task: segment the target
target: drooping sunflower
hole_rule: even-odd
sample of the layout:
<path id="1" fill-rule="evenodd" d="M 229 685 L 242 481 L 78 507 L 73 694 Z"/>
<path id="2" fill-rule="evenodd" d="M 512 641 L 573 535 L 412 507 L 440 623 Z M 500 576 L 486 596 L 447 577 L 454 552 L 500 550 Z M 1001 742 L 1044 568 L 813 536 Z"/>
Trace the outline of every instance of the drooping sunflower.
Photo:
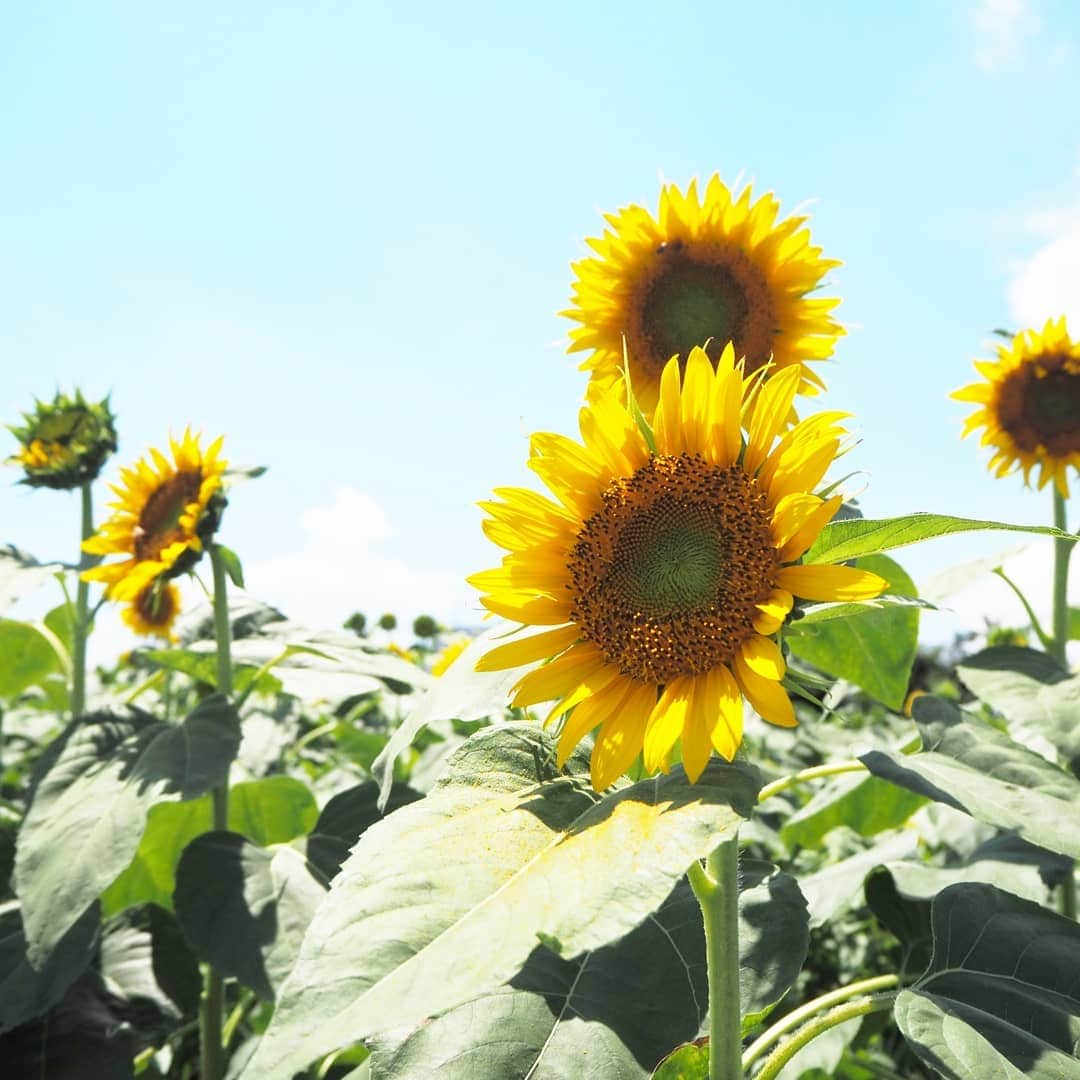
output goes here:
<path id="1" fill-rule="evenodd" d="M 186 429 L 181 440 L 170 439 L 172 461 L 154 447 L 132 467 L 121 470 L 122 485 L 111 485 L 118 498 L 111 506 L 113 514 L 82 547 L 91 554 L 124 556 L 119 560 L 84 571 L 83 579 L 105 583 L 108 598 L 119 601 L 135 601 L 146 588 L 159 579 L 175 578 L 193 567 L 216 530 L 225 505 L 223 476 L 227 463 L 219 457 L 223 440 L 220 436 L 203 451 L 199 436 Z"/>
<path id="2" fill-rule="evenodd" d="M 513 705 L 523 707 L 554 700 L 549 720 L 567 715 L 557 746 L 560 766 L 587 732 L 600 725 L 591 761 L 596 790 L 607 788 L 643 750 L 646 769 L 664 768 L 678 740 L 690 780 L 698 779 L 713 749 L 730 761 L 741 741 L 743 698 L 768 722 L 792 727 L 795 713 L 782 682 L 786 666 L 776 638 L 797 597 L 811 601 L 853 601 L 877 597 L 888 585 L 876 575 L 848 566 L 802 565 L 799 561 L 840 505 L 841 496 L 819 497 L 815 490 L 842 446 L 841 412 L 819 413 L 788 427 L 788 418 L 801 375 L 793 366 L 766 380 L 746 374 L 729 344 L 714 365 L 700 347 L 689 352 L 684 378 L 675 358 L 664 367 L 652 425 L 636 423 L 617 386 L 592 399 L 579 415 L 583 443 L 542 432 L 532 436 L 530 466 L 553 493 L 554 499 L 522 488 L 497 489 L 498 500 L 484 503 L 486 535 L 508 551 L 500 567 L 470 577 L 488 610 L 525 625 L 550 627 L 532 636 L 496 647 L 479 660 L 478 670 L 499 670 L 547 659 L 515 684 Z"/>
<path id="3" fill-rule="evenodd" d="M 975 368 L 985 379 L 968 385 L 950 395 L 955 399 L 976 404 L 980 407 L 966 419 L 963 438 L 982 426 L 981 444 L 995 447 L 987 468 L 1001 478 L 1020 468 L 1026 484 L 1037 465 L 1039 490 L 1052 480 L 1063 498 L 1069 495 L 1067 474 L 1070 466 L 1080 469 L 1080 343 L 1069 338 L 1065 317 L 1047 321 L 1041 333 L 1032 328 L 1016 334 L 1010 343 L 998 345 L 996 360 L 975 361 Z"/>
<path id="4" fill-rule="evenodd" d="M 142 587 L 133 599 L 121 609 L 121 618 L 135 633 L 145 636 L 156 636 L 174 642 L 173 626 L 180 611 L 179 589 L 165 578 L 157 578 Z"/>
<path id="5" fill-rule="evenodd" d="M 627 354 L 634 394 L 646 412 L 656 405 L 661 372 L 672 355 L 685 361 L 692 347 L 707 347 L 713 361 L 729 341 L 745 361 L 747 375 L 770 363 L 771 372 L 802 364 L 801 392 L 813 393 L 824 384 L 803 362 L 829 358 L 843 329 L 830 315 L 840 300 L 809 297 L 837 261 L 821 258 L 821 248 L 812 245 L 804 216 L 778 221 L 779 203 L 771 193 L 752 201 L 750 186 L 736 196 L 714 174 L 700 199 L 693 181 L 684 195 L 674 183 L 662 187 L 657 218 L 637 204 L 605 217 L 611 227 L 600 237 L 587 240 L 597 255 L 574 263 L 573 307 L 562 313 L 583 325 L 571 331 L 570 351 L 592 350 L 581 368 L 592 371 L 591 391 L 602 390 L 619 380 Z"/>

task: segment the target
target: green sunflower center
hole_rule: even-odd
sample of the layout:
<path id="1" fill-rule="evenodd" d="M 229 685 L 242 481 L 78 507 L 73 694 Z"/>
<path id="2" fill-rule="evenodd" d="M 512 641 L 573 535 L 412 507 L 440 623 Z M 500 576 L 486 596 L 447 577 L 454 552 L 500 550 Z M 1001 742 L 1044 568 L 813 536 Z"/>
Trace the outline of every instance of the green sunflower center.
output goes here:
<path id="1" fill-rule="evenodd" d="M 722 349 L 728 341 L 739 341 L 749 306 L 746 295 L 735 277 L 721 266 L 698 262 L 678 254 L 667 255 L 663 268 L 650 287 L 643 306 L 642 320 L 652 346 L 654 360 L 662 365 L 676 353 L 685 359 L 691 349 L 711 340 L 710 351 Z"/>
<path id="2" fill-rule="evenodd" d="M 665 683 L 681 675 L 700 674 L 730 660 L 739 646 L 752 634 L 756 605 L 771 593 L 779 561 L 771 536 L 771 513 L 758 483 L 738 466 L 720 468 L 707 464 L 700 455 L 656 455 L 631 476 L 614 479 L 603 493 L 602 507 L 584 522 L 568 560 L 573 622 L 623 674 L 644 682 Z"/>
<path id="3" fill-rule="evenodd" d="M 1032 453 L 1042 448 L 1052 456 L 1062 458 L 1074 453 L 1080 453 L 1080 366 L 1074 358 L 1051 354 L 1037 357 L 1030 363 L 1015 370 L 1002 382 L 998 404 L 998 420 L 1021 450 Z"/>

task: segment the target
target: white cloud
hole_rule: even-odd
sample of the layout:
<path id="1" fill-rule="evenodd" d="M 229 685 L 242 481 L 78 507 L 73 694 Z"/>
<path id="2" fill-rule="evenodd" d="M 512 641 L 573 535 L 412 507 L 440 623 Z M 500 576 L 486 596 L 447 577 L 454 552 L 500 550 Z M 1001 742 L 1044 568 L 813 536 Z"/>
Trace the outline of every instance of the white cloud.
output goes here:
<path id="1" fill-rule="evenodd" d="M 1032 231 L 1042 236 L 1042 244 L 1029 258 L 1019 265 L 1008 286 L 1008 301 L 1011 314 L 1017 327 L 1042 326 L 1046 319 L 1066 314 L 1073 333 L 1080 331 L 1080 203 L 1056 210 L 1044 211 L 1031 221 Z"/>
<path id="2" fill-rule="evenodd" d="M 299 520 L 306 536 L 299 550 L 245 566 L 245 577 L 248 593 L 281 609 L 286 615 L 315 629 L 338 627 L 354 611 L 363 611 L 371 622 L 386 610 L 395 613 L 404 627 L 419 613 L 429 613 L 447 625 L 474 625 L 480 621 L 476 597 L 458 571 L 431 567 L 414 567 L 380 549 L 394 534 L 384 510 L 371 497 L 350 487 L 337 490 L 332 502 L 307 510 Z"/>
<path id="3" fill-rule="evenodd" d="M 1029 0 L 980 0 L 972 14 L 975 36 L 975 64 L 986 73 L 994 73 L 1023 66 L 1029 55 L 1030 47 L 1041 31 L 1041 20 Z"/>

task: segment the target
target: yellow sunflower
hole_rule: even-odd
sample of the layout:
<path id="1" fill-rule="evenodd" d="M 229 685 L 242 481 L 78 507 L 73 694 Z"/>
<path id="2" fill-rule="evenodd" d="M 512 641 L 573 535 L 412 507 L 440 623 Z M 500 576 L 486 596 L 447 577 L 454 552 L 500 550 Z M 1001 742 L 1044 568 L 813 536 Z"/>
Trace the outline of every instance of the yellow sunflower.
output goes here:
<path id="1" fill-rule="evenodd" d="M 785 727 L 796 724 L 793 706 L 783 686 L 785 663 L 775 637 L 798 597 L 810 601 L 858 601 L 879 595 L 888 584 L 875 574 L 844 566 L 801 565 L 799 561 L 842 501 L 813 494 L 841 447 L 843 413 L 821 413 L 787 426 L 801 373 L 787 367 L 766 381 L 747 375 L 728 344 L 714 365 L 700 347 L 690 351 L 684 377 L 675 358 L 664 367 L 651 428 L 636 423 L 616 387 L 592 399 L 579 415 L 583 445 L 553 433 L 532 436 L 530 466 L 553 492 L 555 500 L 522 488 L 496 489 L 498 500 L 481 504 L 490 516 L 483 522 L 487 536 L 509 552 L 500 567 L 470 577 L 488 610 L 517 622 L 551 629 L 495 648 L 479 660 L 478 670 L 501 670 L 540 660 L 551 661 L 525 674 L 513 689 L 515 707 L 556 701 L 548 720 L 567 713 L 557 746 L 560 766 L 588 731 L 600 726 L 591 761 L 595 789 L 607 788 L 643 750 L 646 770 L 664 769 L 678 739 L 689 779 L 698 779 L 713 749 L 730 761 L 741 741 L 743 698 L 766 720 Z"/>
<path id="2" fill-rule="evenodd" d="M 736 197 L 714 174 L 700 200 L 693 181 L 684 195 L 674 183 L 661 190 L 658 219 L 637 204 L 605 217 L 611 227 L 602 237 L 587 240 L 598 256 L 575 262 L 574 307 L 562 313 L 583 325 L 571 331 L 570 351 L 592 350 L 581 367 L 592 372 L 591 392 L 611 387 L 622 374 L 625 343 L 634 394 L 645 411 L 655 407 L 661 373 L 671 356 L 687 357 L 692 347 L 706 347 L 713 360 L 730 341 L 751 374 L 771 361 L 770 371 L 829 357 L 843 329 L 830 315 L 840 300 L 808 297 L 836 261 L 821 258 L 821 249 L 812 245 L 802 216 L 776 222 L 780 203 L 769 193 L 753 201 L 749 186 Z M 818 376 L 803 365 L 800 391 L 811 394 L 823 385 Z"/>
<path id="3" fill-rule="evenodd" d="M 984 426 L 980 444 L 995 447 L 988 468 L 1001 478 L 1021 467 L 1027 484 L 1033 467 L 1039 466 L 1038 489 L 1042 489 L 1051 479 L 1064 499 L 1069 495 L 1067 476 L 1069 465 L 1080 469 L 1080 344 L 1069 337 L 1065 318 L 1047 321 L 1041 333 L 1031 328 L 1016 334 L 1011 343 L 998 346 L 996 360 L 975 361 L 975 368 L 986 380 L 970 384 L 951 394 L 952 398 L 981 406 L 966 419 L 963 437 Z"/>
<path id="4" fill-rule="evenodd" d="M 156 579 L 174 577 L 190 569 L 201 556 L 204 544 L 215 532 L 224 508 L 223 476 L 227 463 L 219 457 L 222 436 L 202 450 L 199 437 L 186 430 L 181 440 L 170 439 L 171 460 L 154 448 L 131 468 L 121 470 L 122 485 L 111 485 L 118 499 L 110 505 L 114 513 L 83 546 L 86 552 L 103 556 L 119 555 L 124 557 L 83 572 L 84 580 L 104 582 L 109 599 L 132 602 Z"/>
<path id="5" fill-rule="evenodd" d="M 177 640 L 171 630 L 180 610 L 180 597 L 177 587 L 161 577 L 143 586 L 132 601 L 121 608 L 121 619 L 139 635 L 161 637 L 171 642 Z"/>

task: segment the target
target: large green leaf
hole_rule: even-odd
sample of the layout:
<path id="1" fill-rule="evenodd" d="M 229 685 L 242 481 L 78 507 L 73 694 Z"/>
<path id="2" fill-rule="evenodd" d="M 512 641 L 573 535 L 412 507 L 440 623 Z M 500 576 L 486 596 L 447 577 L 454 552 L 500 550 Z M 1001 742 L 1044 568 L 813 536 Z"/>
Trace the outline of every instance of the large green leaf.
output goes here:
<path id="1" fill-rule="evenodd" d="M 1080 857 L 1080 782 L 987 723 L 967 718 L 954 704 L 928 695 L 917 699 L 912 712 L 923 736 L 924 752 L 908 756 L 872 751 L 860 757 L 872 773 L 919 794 L 954 807 L 991 826 L 1014 830 L 1033 843 L 1073 858 Z"/>
<path id="2" fill-rule="evenodd" d="M 150 809 L 143 834 L 131 862 L 102 895 L 103 905 L 107 914 L 115 914 L 132 906 L 152 902 L 167 910 L 172 910 L 176 867 L 186 846 L 198 836 L 212 829 L 212 806 L 209 796 L 180 803 L 159 803 Z M 305 784 L 291 777 L 276 776 L 234 785 L 230 791 L 228 819 L 229 829 L 261 845 L 290 842 L 311 830 L 318 813 L 314 798 Z"/>
<path id="3" fill-rule="evenodd" d="M 797 656 L 836 677 L 847 679 L 890 707 L 899 710 L 904 702 L 917 647 L 919 616 L 918 607 L 893 606 L 878 608 L 869 607 L 848 617 L 816 622 L 797 620 L 791 624 L 785 639 Z M 885 555 L 861 557 L 856 565 L 884 577 L 890 584 L 890 593 L 909 598 L 916 595 L 915 585 L 902 567 Z"/>
<path id="4" fill-rule="evenodd" d="M 1080 927 L 1075 922 L 988 885 L 960 884 L 949 887 L 935 899 L 932 910 L 933 956 L 929 971 L 910 989 L 902 991 L 896 1000 L 895 1018 L 909 1044 L 922 1061 L 952 1080 L 986 1080 L 995 1077 L 1035 1080 L 1077 1080 L 1080 1076 L 1080 979 Z"/>
<path id="5" fill-rule="evenodd" d="M 178 922 L 199 956 L 223 974 L 235 977 L 267 999 L 272 999 L 293 965 L 306 929 L 329 884 L 296 849 L 287 845 L 259 847 L 234 832 L 216 831 L 202 834 L 185 848 L 177 868 L 174 901 Z"/>
<path id="6" fill-rule="evenodd" d="M 73 983 L 89 966 L 93 958 L 99 923 L 99 913 L 96 905 L 86 909 L 68 930 L 52 954 L 40 968 L 33 967 L 28 960 L 21 912 L 17 901 L 0 906 L 0 1031 L 8 1030 L 24 1023 L 41 1014 L 58 1002 Z"/>
<path id="7" fill-rule="evenodd" d="M 79 916 L 129 864 L 138 847 L 150 807 L 158 801 L 192 799 L 223 783 L 239 743 L 239 727 L 234 708 L 218 695 L 205 700 L 179 726 L 164 723 L 139 710 L 98 714 L 75 722 L 54 764 L 42 781 L 20 831 L 15 866 L 16 890 L 23 903 L 30 962 L 39 966 Z"/>
<path id="8" fill-rule="evenodd" d="M 831 522 L 826 525 L 805 557 L 806 563 L 837 563 L 883 552 L 942 536 L 969 531 L 1008 531 L 1075 539 L 1071 534 L 1046 526 L 1026 526 L 927 513 L 915 513 L 894 518 L 877 520 L 857 518 Z"/>
<path id="9" fill-rule="evenodd" d="M 1080 772 L 1080 675 L 1069 676 L 1054 659 L 1042 652 L 1013 646 L 1000 646 L 987 649 L 965 660 L 958 668 L 961 679 L 976 696 L 1001 714 L 1007 722 L 1010 733 L 1018 741 L 1035 746 L 1050 744 L 1074 772 Z"/>
<path id="10" fill-rule="evenodd" d="M 13 700 L 31 686 L 38 685 L 49 675 L 61 669 L 61 661 L 48 638 L 33 626 L 28 623 L 7 619 L 0 619 L 0 684 L 0 700 Z"/>
<path id="11" fill-rule="evenodd" d="M 570 1077 L 602 1076 L 606 1080 L 643 1080 L 676 1042 L 694 1037 L 706 1015 L 707 1000 L 703 935 L 699 907 L 689 887 L 681 882 L 660 908 L 620 941 L 567 960 L 538 944 L 510 983 L 494 988 L 409 1031 L 404 1038 L 384 1037 L 373 1041 L 372 1073 L 385 1080 L 474 1080 L 478 1077 L 529 1077 L 533 1080 L 565 1080 Z"/>
<path id="12" fill-rule="evenodd" d="M 512 725 L 479 731 L 452 756 L 446 774 L 426 798 L 398 810 L 363 834 L 314 918 L 268 1030 L 244 1075 L 288 1075 L 323 1053 L 382 1032 L 413 1025 L 496 988 L 519 972 L 539 942 L 567 959 L 611 943 L 635 928 L 665 900 L 689 864 L 734 832 L 753 807 L 759 781 L 753 768 L 712 762 L 696 785 L 689 785 L 682 769 L 626 787 L 598 801 L 580 777 L 555 773 L 552 741 L 532 725 Z"/>

